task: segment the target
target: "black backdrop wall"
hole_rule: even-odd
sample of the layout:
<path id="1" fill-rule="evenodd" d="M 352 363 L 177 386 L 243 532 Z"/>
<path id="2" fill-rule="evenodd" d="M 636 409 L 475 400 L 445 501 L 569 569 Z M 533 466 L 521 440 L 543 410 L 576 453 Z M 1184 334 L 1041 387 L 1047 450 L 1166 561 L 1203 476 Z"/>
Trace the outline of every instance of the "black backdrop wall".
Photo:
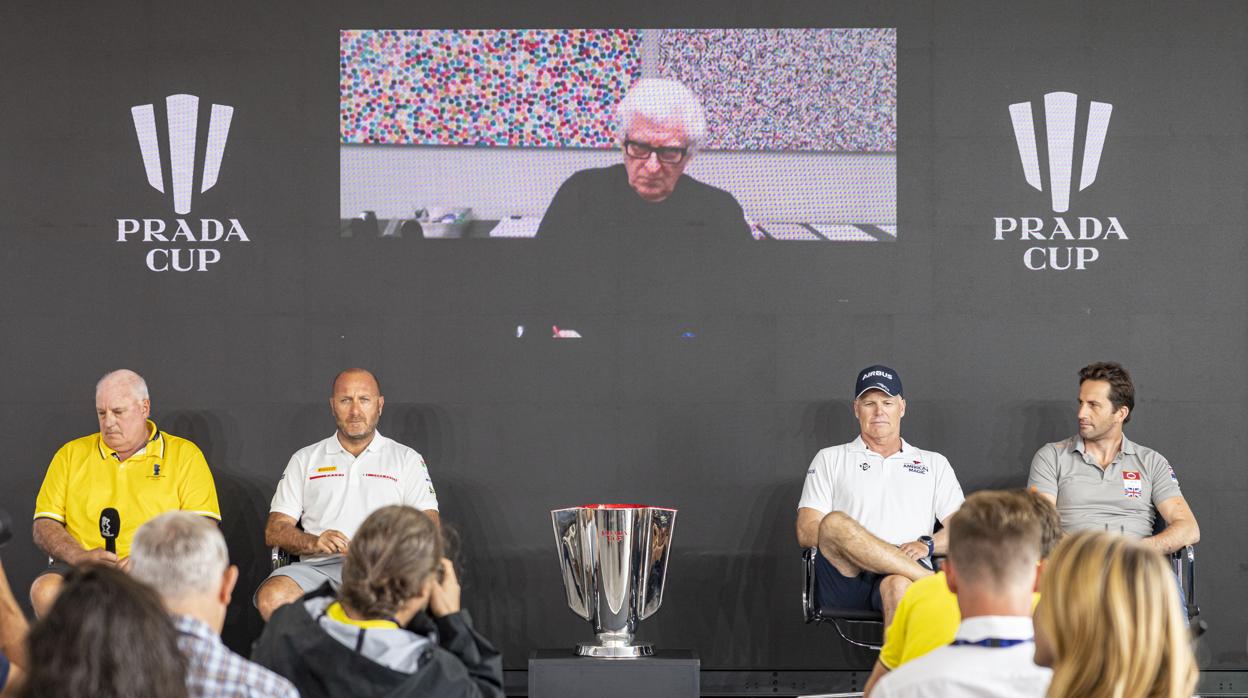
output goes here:
<path id="1" fill-rule="evenodd" d="M 911 401 L 903 432 L 911 442 L 946 453 L 967 490 L 1023 484 L 1035 448 L 1072 432 L 1076 369 L 1094 359 L 1122 360 L 1137 377 L 1139 401 L 1128 435 L 1167 454 L 1202 525 L 1199 598 L 1211 626 L 1200 651 L 1204 669 L 1247 669 L 1243 589 L 1248 560 L 1239 532 L 1245 530 L 1245 206 L 1248 187 L 1248 6 L 1235 2 L 998 2 L 634 4 L 591 12 L 558 4 L 374 3 L 360 9 L 319 2 L 7 3 L 0 10 L 0 226 L 0 365 L 6 368 L 0 395 L 0 504 L 15 513 L 20 531 L 3 556 L 16 589 L 25 589 L 42 565 L 26 521 L 48 460 L 62 441 L 93 431 L 92 386 L 104 371 L 125 365 L 146 374 L 162 428 L 197 441 L 215 471 L 231 553 L 243 570 L 243 598 L 269 565 L 261 529 L 275 481 L 293 450 L 333 430 L 325 405 L 329 380 L 342 366 L 363 365 L 378 371 L 389 402 L 380 428 L 425 454 L 438 487 L 444 519 L 460 530 L 467 604 L 516 670 L 533 648 L 569 646 L 589 632 L 563 605 L 547 510 L 595 500 L 642 501 L 680 508 L 665 606 L 642 630 L 660 646 L 697 648 L 706 668 L 789 669 L 862 665 L 798 616 L 799 569 L 791 524 L 804 472 L 815 450 L 855 435 L 847 399 L 854 370 L 880 360 L 902 372 Z M 608 330 L 577 343 L 515 341 L 514 318 L 540 314 L 564 297 L 547 285 L 546 263 L 530 247 L 338 237 L 338 30 L 348 28 L 522 26 L 897 26 L 899 107 L 898 243 L 758 247 L 603 291 L 584 278 L 579 289 L 615 302 Z M 168 198 L 147 185 L 129 109 L 179 92 L 236 108 L 218 184 L 196 198 L 188 221 L 237 219 L 250 240 L 215 243 L 117 241 L 118 219 L 176 219 Z M 1060 215 L 1024 180 L 1007 106 L 1064 90 L 1114 106 L 1097 180 Z M 1048 238 L 1060 217 L 1078 234 L 1079 219 L 1117 220 L 1127 239 L 994 240 L 998 218 L 1036 217 Z M 169 247 L 219 250 L 221 260 L 203 272 L 150 272 L 145 255 Z M 1048 249 L 1095 248 L 1097 259 L 1084 270 L 1029 270 Z M 644 328 L 691 318 L 702 324 L 696 345 L 658 342 Z M 243 649 L 261 626 L 241 597 L 230 613 L 227 639 Z M 663 283 L 687 292 L 688 306 L 660 310 Z"/>

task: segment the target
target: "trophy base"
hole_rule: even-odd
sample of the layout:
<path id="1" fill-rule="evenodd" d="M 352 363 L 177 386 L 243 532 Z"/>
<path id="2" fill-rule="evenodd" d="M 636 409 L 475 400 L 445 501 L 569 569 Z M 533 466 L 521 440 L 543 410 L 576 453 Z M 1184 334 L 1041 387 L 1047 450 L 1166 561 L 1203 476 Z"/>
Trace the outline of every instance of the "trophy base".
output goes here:
<path id="1" fill-rule="evenodd" d="M 653 644 L 647 643 L 630 644 L 616 643 L 604 644 L 590 643 L 578 643 L 576 650 L 578 656 L 615 659 L 627 659 L 654 656 Z"/>

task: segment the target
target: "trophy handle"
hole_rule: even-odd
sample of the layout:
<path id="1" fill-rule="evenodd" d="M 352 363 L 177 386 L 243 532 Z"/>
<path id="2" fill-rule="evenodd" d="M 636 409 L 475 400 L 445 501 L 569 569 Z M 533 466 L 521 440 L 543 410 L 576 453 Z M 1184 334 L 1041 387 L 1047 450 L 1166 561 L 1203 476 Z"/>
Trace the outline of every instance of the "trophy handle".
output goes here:
<path id="1" fill-rule="evenodd" d="M 644 572 L 641 582 L 642 602 L 638 611 L 638 619 L 643 620 L 654 614 L 661 606 L 677 510 L 651 507 L 644 523 L 649 526 L 644 539 L 647 543 L 641 567 Z"/>
<path id="2" fill-rule="evenodd" d="M 583 619 L 592 621 L 594 617 L 593 606 L 594 597 L 592 559 L 588 554 L 593 551 L 586 551 L 582 540 L 578 507 L 551 511 L 552 522 L 560 563 L 561 575 L 569 607 Z"/>

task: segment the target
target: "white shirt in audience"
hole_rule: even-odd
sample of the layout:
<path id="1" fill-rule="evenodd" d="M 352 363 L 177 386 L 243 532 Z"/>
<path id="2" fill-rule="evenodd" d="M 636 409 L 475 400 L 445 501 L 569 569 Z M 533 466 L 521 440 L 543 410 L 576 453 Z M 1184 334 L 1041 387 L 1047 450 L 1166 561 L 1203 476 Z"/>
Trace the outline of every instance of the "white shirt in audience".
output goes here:
<path id="1" fill-rule="evenodd" d="M 1019 616 L 979 616 L 962 620 L 955 638 L 955 644 L 940 648 L 902 665 L 884 676 L 872 692 L 872 698 L 947 698 L 1044 697 L 1051 678 L 1051 670 L 1034 664 L 1034 632 L 1031 618 Z M 956 644 L 960 641 L 985 644 Z M 1010 646 L 989 646 L 994 644 Z"/>

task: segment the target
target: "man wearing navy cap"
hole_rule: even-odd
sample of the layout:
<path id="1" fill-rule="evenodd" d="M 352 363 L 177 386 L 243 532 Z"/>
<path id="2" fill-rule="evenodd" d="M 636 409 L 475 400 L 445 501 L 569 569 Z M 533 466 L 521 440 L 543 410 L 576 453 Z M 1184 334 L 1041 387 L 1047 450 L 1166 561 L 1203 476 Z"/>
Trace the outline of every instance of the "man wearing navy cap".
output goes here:
<path id="1" fill-rule="evenodd" d="M 810 465 L 799 504 L 796 526 L 798 545 L 820 549 L 816 562 L 816 600 L 819 605 L 882 611 L 887 626 L 909 583 L 932 573 L 929 558 L 935 552 L 945 552 L 946 530 L 933 534 L 935 521 L 945 522 L 960 506 L 964 498 L 953 470 L 943 455 L 911 446 L 900 437 L 900 421 L 907 411 L 900 378 L 895 370 L 878 364 L 859 371 L 852 406 L 860 425 L 860 434 L 854 441 L 820 450 Z"/>

